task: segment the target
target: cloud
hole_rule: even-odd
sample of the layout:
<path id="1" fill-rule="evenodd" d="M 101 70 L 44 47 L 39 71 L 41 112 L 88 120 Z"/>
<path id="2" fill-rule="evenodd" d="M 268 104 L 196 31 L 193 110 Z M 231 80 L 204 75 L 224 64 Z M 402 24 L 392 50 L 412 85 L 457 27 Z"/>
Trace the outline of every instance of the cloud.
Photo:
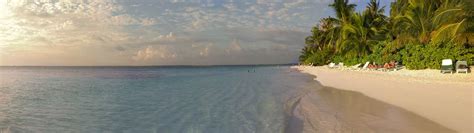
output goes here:
<path id="1" fill-rule="evenodd" d="M 126 26 L 135 25 L 148 26 L 156 24 L 156 20 L 152 18 L 142 18 L 132 16 L 125 11 L 122 6 L 112 1 L 105 0 L 83 1 L 47 1 L 10 1 L 6 4 L 10 12 L 9 17 L 3 19 L 0 23 L 0 29 L 10 29 L 0 31 L 0 41 L 6 45 L 36 45 L 30 42 L 31 38 L 43 37 L 50 41 L 50 44 L 59 45 L 88 45 L 113 43 L 124 40 L 131 36 L 126 30 Z"/>
<path id="2" fill-rule="evenodd" d="M 329 15 L 326 11 L 329 0 L 277 0 L 235 1 L 191 0 L 157 1 L 141 0 L 126 1 L 106 0 L 13 0 L 11 1 L 0 1 L 0 53 L 2 57 L 0 64 L 25 64 L 26 62 L 34 64 L 64 64 L 89 65 L 99 64 L 140 65 L 174 65 L 244 64 L 261 63 L 284 63 L 295 62 L 300 50 L 304 45 L 304 39 L 309 33 L 311 28 L 320 18 Z"/>
<path id="3" fill-rule="evenodd" d="M 237 39 L 234 38 L 234 39 L 231 43 L 228 48 L 225 49 L 225 50 L 227 54 L 238 53 L 242 51 L 242 49 L 240 43 Z"/>
<path id="4" fill-rule="evenodd" d="M 148 47 L 142 50 L 139 50 L 136 55 L 131 58 L 135 60 L 138 61 L 145 60 L 149 60 L 153 58 L 157 53 L 158 55 L 158 51 L 154 50 L 151 46 L 149 47 Z"/>
<path id="5" fill-rule="evenodd" d="M 199 53 L 200 56 L 208 56 L 209 54 L 209 46 L 207 46 L 203 48 Z"/>
<path id="6" fill-rule="evenodd" d="M 189 2 L 186 4 L 170 4 L 172 5 L 163 4 L 156 8 L 163 8 L 167 19 L 160 21 L 164 26 L 172 28 L 184 29 L 188 32 L 227 28 L 272 28 L 300 30 L 305 30 L 309 27 L 313 26 L 320 18 L 329 15 L 323 10 L 327 9 L 330 2 L 329 0 L 306 0 L 284 1 L 263 1 L 259 0 L 254 2 L 249 1 L 243 2 L 219 2 L 219 6 L 210 8 L 204 4 L 197 4 L 193 2 Z M 174 9 L 172 11 L 168 10 L 170 8 Z"/>
<path id="7" fill-rule="evenodd" d="M 234 64 L 246 64 L 251 63 L 255 64 L 276 63 L 287 63 L 296 60 L 295 58 L 299 53 L 300 47 L 294 47 L 283 44 L 277 44 L 267 41 L 252 43 L 234 38 L 229 41 L 224 41 L 220 42 L 211 40 L 203 42 L 193 43 L 184 43 L 178 40 L 174 42 L 170 42 L 167 44 L 148 43 L 141 46 L 145 46 L 139 49 L 132 57 L 138 64 L 171 65 L 189 64 L 198 65 Z M 195 38 L 200 40 L 203 38 Z M 187 41 L 192 42 L 191 39 Z"/>
<path id="8" fill-rule="evenodd" d="M 268 41 L 276 44 L 293 45 L 300 45 L 304 44 L 304 38 L 310 34 L 308 32 L 292 30 L 269 29 L 239 29 L 235 28 L 237 29 L 228 29 L 227 32 L 229 36 L 232 36 L 243 41 L 250 42 L 257 42 Z"/>
<path id="9" fill-rule="evenodd" d="M 166 41 L 175 41 L 176 40 L 176 36 L 172 33 L 174 32 L 170 32 L 169 34 L 165 35 L 160 35 L 156 38 L 155 39 L 155 40 Z"/>
<path id="10" fill-rule="evenodd" d="M 141 61 L 160 60 L 167 60 L 171 59 L 176 58 L 177 54 L 170 50 L 170 47 L 163 45 L 153 48 L 153 46 L 149 46 L 143 49 L 138 51 L 132 58 L 133 60 L 137 61 Z"/>
<path id="11" fill-rule="evenodd" d="M 125 51 L 126 49 L 124 47 L 120 46 L 116 46 L 115 49 L 115 50 L 120 51 Z"/>

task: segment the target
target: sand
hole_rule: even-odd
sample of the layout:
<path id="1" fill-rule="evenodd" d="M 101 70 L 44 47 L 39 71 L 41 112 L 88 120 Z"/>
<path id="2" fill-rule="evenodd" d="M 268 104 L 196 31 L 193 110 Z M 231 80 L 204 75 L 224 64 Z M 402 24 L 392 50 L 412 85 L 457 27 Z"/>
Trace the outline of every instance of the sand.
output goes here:
<path id="1" fill-rule="evenodd" d="M 453 130 L 464 133 L 470 133 L 474 132 L 473 126 L 474 116 L 474 100 L 473 96 L 474 92 L 474 74 L 440 74 L 438 70 L 402 70 L 389 72 L 373 71 L 360 71 L 336 69 L 329 69 L 326 67 L 294 66 L 297 70 L 316 76 L 315 80 L 319 81 L 322 85 L 345 90 L 357 91 L 367 96 L 401 108 L 428 119 Z"/>

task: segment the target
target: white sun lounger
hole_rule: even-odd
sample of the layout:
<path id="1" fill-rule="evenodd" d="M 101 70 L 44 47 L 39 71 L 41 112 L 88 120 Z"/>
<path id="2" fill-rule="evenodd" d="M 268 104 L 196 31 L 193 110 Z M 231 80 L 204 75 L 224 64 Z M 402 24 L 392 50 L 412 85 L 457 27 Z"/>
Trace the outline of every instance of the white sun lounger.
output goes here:
<path id="1" fill-rule="evenodd" d="M 468 68 L 467 61 L 457 61 L 456 64 L 456 72 L 458 73 L 462 72 L 467 74 L 468 72 Z"/>
<path id="2" fill-rule="evenodd" d="M 352 70 L 356 70 L 360 68 L 359 67 L 362 65 L 360 63 L 352 66 L 351 67 Z"/>
<path id="3" fill-rule="evenodd" d="M 337 68 L 343 68 L 344 66 L 345 65 L 341 62 L 339 62 L 337 66 Z"/>
<path id="4" fill-rule="evenodd" d="M 450 73 L 453 73 L 453 63 L 452 59 L 443 59 L 442 62 L 441 69 L 441 73 L 448 73 L 446 72 Z"/>
<path id="5" fill-rule="evenodd" d="M 363 66 L 361 69 L 358 70 L 367 70 L 368 68 L 368 66 L 370 63 L 368 60 Z"/>
<path id="6" fill-rule="evenodd" d="M 331 62 L 331 63 L 328 64 L 328 68 L 335 68 L 336 66 L 336 64 Z"/>

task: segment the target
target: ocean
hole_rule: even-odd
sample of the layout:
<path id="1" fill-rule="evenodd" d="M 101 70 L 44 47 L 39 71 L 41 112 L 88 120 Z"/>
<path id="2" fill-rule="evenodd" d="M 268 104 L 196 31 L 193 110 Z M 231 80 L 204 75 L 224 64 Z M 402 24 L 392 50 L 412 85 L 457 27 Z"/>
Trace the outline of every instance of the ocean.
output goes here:
<path id="1" fill-rule="evenodd" d="M 305 108 L 318 107 L 313 115 L 319 115 L 312 124 L 313 128 L 326 129 L 337 131 L 387 131 L 451 131 L 407 111 L 367 97 L 358 93 L 323 87 L 322 85 L 314 81 L 312 76 L 300 73 L 288 66 L 226 66 L 186 67 L 179 67 L 0 67 L 0 132 L 132 132 L 185 133 L 255 133 L 303 132 L 306 124 L 311 118 L 301 117 Z M 312 96 L 304 98 L 309 100 L 303 102 L 301 98 L 308 95 Z M 380 124 L 371 125 L 375 121 Z M 312 104 L 303 106 L 301 103 Z"/>
<path id="2" fill-rule="evenodd" d="M 293 72 L 286 66 L 282 67 L 270 66 L 225 66 L 223 67 L 2 67 L 0 71 L 0 129 L 13 131 L 66 132 L 101 132 L 105 131 L 116 132 L 254 132 L 279 132 L 284 130 L 285 124 L 285 104 L 289 98 L 298 93 L 303 86 L 301 78 L 306 78 L 310 80 L 309 76 Z"/>

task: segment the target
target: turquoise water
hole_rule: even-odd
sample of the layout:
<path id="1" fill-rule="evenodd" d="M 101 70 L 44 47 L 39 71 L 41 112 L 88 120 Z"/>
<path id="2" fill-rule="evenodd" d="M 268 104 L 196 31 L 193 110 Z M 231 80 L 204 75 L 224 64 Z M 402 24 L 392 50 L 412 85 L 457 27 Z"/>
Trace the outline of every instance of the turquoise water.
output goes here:
<path id="1" fill-rule="evenodd" d="M 30 132 L 203 132 L 207 133 L 218 132 L 230 133 L 235 132 L 281 132 L 285 130 L 287 116 L 285 112 L 288 100 L 300 93 L 303 88 L 316 85 L 309 76 L 295 72 L 288 67 L 268 66 L 240 66 L 238 67 L 0 67 L 0 131 Z"/>

